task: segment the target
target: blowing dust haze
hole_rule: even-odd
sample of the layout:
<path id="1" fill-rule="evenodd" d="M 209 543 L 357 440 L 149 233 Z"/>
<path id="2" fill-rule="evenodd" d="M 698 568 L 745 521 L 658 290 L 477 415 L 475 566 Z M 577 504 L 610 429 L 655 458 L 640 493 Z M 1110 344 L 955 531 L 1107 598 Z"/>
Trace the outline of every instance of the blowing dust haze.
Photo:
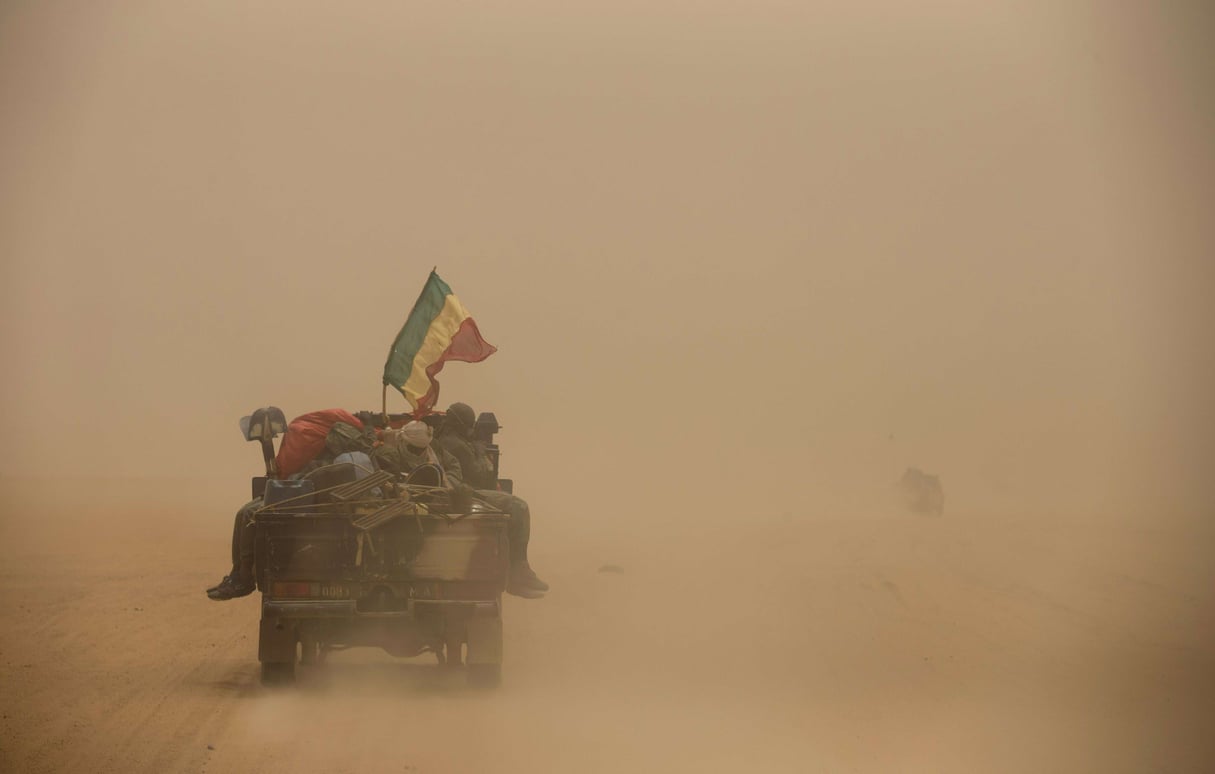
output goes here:
<path id="1" fill-rule="evenodd" d="M 0 453 L 0 770 L 30 772 L 1207 772 L 1215 769 L 1215 508 L 1215 319 L 1213 14 L 1199 2 L 1120 8 L 1097 2 L 766 3 L 74 3 L 9 1 L 0 6 L 0 348 L 5 365 Z M 384 357 L 434 266 L 499 352 L 479 364 L 449 363 L 440 374 L 440 407 L 461 400 L 501 421 L 502 470 L 532 509 L 531 563 L 553 587 L 543 600 L 503 597 L 503 683 L 495 692 L 473 692 L 431 658 L 396 659 L 376 649 L 343 650 L 284 689 L 258 683 L 259 594 L 217 604 L 202 592 L 228 571 L 232 518 L 264 464 L 236 423 L 254 408 L 379 410 Z M 940 477 L 943 514 L 909 510 L 895 486 L 909 467 Z M 410 408 L 390 390 L 390 411 Z"/>

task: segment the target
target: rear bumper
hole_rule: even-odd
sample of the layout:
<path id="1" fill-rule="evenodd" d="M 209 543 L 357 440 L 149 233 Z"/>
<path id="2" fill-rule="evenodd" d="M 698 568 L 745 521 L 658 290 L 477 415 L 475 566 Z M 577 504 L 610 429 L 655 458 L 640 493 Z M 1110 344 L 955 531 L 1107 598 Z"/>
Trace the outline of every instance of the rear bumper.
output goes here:
<path id="1" fill-rule="evenodd" d="M 419 608 L 458 610 L 475 618 L 496 617 L 500 615 L 499 603 L 494 600 L 410 600 L 407 609 L 395 611 L 359 612 L 355 600 L 291 600 L 263 598 L 261 617 L 279 619 L 358 619 L 412 618 Z"/>
<path id="2" fill-rule="evenodd" d="M 502 634 L 501 606 L 498 600 L 445 601 L 435 600 L 409 600 L 407 609 L 360 613 L 354 600 L 288 600 L 263 597 L 259 639 L 259 659 L 263 662 L 293 663 L 296 658 L 297 643 L 314 643 L 332 646 L 378 646 L 395 656 L 411 657 L 427 651 L 439 652 L 453 641 L 467 643 L 467 663 L 500 663 Z"/>
<path id="3" fill-rule="evenodd" d="M 278 618 L 350 618 L 357 614 L 355 600 L 275 600 L 263 599 L 263 617 Z"/>

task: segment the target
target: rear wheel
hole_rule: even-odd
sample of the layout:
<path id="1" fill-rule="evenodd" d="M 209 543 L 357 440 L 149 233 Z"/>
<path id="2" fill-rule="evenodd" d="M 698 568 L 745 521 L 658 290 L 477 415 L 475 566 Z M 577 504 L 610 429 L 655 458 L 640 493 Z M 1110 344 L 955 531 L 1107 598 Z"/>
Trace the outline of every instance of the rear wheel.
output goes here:
<path id="1" fill-rule="evenodd" d="M 312 666 L 318 664 L 322 658 L 322 650 L 319 642 L 315 636 L 310 633 L 301 633 L 299 645 L 299 664 L 306 666 Z"/>
<path id="2" fill-rule="evenodd" d="M 466 668 L 467 672 L 467 684 L 472 688 L 479 690 L 488 690 L 497 688 L 501 682 L 502 666 L 500 662 L 491 664 L 468 664 Z"/>
<path id="3" fill-rule="evenodd" d="M 295 675 L 295 664 L 291 662 L 261 662 L 261 683 L 266 686 L 279 686 L 293 683 Z"/>

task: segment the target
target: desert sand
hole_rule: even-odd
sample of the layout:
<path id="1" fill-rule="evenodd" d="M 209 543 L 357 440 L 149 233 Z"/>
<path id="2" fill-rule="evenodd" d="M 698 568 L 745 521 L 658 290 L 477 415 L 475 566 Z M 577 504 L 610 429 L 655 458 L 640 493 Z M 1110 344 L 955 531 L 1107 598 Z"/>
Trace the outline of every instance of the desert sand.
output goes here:
<path id="1" fill-rule="evenodd" d="M 659 510 L 646 512 L 645 540 L 608 528 L 594 541 L 545 539 L 534 558 L 555 589 L 542 601 L 507 598 L 504 686 L 490 694 L 474 692 L 428 657 L 401 661 L 370 649 L 338 653 L 286 690 L 261 687 L 256 656 L 258 596 L 220 604 L 201 593 L 224 567 L 226 515 L 191 509 L 155 481 L 60 482 L 71 495 L 50 508 L 4 491 L 0 675 L 6 702 L 0 730 L 0 763 L 5 771 L 183 772 L 188 771 L 337 772 L 739 772 L 849 771 L 864 772 L 1202 772 L 1215 760 L 1209 720 L 1215 713 L 1215 658 L 1210 647 L 1213 532 L 1143 528 L 1097 520 L 1028 525 L 1021 519 L 985 521 L 963 512 L 936 519 L 892 512 L 882 516 L 754 510 L 729 520 L 710 512 L 673 518 Z M 87 487 L 104 505 L 83 506 L 77 498 Z M 579 518 L 612 519 L 599 505 Z M 604 563 L 618 564 L 623 573 L 598 572 Z"/>

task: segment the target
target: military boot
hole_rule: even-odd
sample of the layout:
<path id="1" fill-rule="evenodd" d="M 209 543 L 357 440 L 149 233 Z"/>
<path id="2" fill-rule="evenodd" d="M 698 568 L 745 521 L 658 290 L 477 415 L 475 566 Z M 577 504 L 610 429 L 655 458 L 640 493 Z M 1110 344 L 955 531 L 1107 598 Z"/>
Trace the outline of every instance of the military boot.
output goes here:
<path id="1" fill-rule="evenodd" d="M 207 590 L 207 595 L 211 600 L 221 601 L 247 596 L 256 589 L 256 585 L 252 578 L 244 578 L 234 575 L 225 576 L 219 584 Z"/>
<path id="2" fill-rule="evenodd" d="M 549 585 L 540 579 L 532 569 L 526 560 L 520 560 L 512 563 L 510 574 L 508 579 L 507 592 L 519 596 L 527 598 L 537 598 L 550 589 Z"/>

